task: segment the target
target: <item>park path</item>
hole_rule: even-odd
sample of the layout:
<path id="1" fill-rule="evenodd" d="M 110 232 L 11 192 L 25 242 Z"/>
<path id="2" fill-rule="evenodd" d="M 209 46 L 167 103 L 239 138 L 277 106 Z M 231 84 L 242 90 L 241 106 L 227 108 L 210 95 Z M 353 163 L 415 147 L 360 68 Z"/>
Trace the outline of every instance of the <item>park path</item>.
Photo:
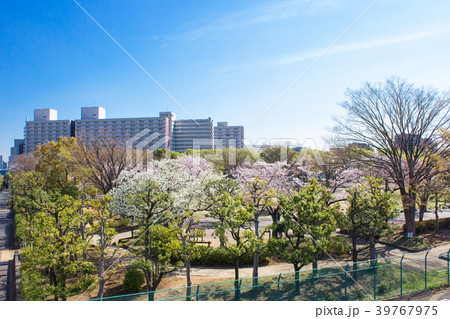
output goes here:
<path id="1" fill-rule="evenodd" d="M 7 272 L 8 266 L 8 262 L 11 258 L 13 252 L 10 249 L 11 245 L 10 241 L 11 221 L 11 211 L 7 207 L 9 196 L 9 192 L 3 191 L 0 195 L 0 301 L 6 301 Z"/>

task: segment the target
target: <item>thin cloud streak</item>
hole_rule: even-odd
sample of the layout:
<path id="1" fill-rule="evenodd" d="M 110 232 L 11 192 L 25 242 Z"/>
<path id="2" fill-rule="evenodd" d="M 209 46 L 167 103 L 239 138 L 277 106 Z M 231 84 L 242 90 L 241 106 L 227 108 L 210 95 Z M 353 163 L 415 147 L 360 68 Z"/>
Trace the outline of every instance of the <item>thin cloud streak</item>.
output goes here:
<path id="1" fill-rule="evenodd" d="M 347 44 L 338 45 L 332 48 L 326 55 L 335 54 L 377 48 L 413 41 L 450 33 L 450 29 L 440 29 L 442 30 L 426 31 L 401 36 L 377 39 Z M 274 66 L 286 65 L 316 58 L 321 55 L 324 49 L 320 48 L 288 55 L 279 56 L 274 58 L 261 60 L 256 62 L 219 68 L 218 71 L 224 72 L 233 71 L 249 67 Z"/>
<path id="2" fill-rule="evenodd" d="M 152 40 L 158 39 L 167 42 L 179 40 L 193 40 L 207 35 L 211 33 L 216 32 L 242 28 L 271 22 L 275 21 L 288 19 L 297 17 L 300 13 L 313 15 L 319 12 L 330 8 L 334 8 L 338 6 L 338 0 L 293 0 L 289 1 L 285 1 L 274 4 L 272 3 L 261 5 L 245 10 L 235 12 L 218 19 L 214 23 L 201 27 L 196 28 L 174 35 L 165 35 L 142 37 L 136 37 L 136 39 L 143 40 L 147 39 Z"/>

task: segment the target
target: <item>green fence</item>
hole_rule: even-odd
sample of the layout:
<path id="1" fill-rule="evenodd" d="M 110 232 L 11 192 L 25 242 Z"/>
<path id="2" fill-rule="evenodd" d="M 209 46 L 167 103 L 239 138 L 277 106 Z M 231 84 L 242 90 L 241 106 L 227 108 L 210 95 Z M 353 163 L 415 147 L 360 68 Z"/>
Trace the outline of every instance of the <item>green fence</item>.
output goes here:
<path id="1" fill-rule="evenodd" d="M 341 300 L 379 300 L 388 299 L 432 288 L 450 284 L 450 250 L 438 254 L 434 251 L 393 256 L 354 263 L 349 263 L 309 270 L 258 277 L 258 285 L 253 285 L 253 278 L 243 278 L 237 281 L 233 280 L 218 282 L 187 287 L 159 290 L 152 293 L 148 292 L 102 298 L 103 301 L 137 301 L 150 300 L 165 301 L 169 300 L 226 301 L 238 300 L 247 301 L 259 300 L 264 301 L 271 301 L 284 300 L 288 301 Z"/>

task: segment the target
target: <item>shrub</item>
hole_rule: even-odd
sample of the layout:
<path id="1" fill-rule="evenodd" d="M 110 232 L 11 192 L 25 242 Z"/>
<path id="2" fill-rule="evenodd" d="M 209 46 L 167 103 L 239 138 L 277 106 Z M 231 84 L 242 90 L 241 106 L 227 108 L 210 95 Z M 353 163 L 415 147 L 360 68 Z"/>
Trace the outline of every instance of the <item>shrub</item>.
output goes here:
<path id="1" fill-rule="evenodd" d="M 332 255 L 343 255 L 347 254 L 351 252 L 352 246 L 350 241 L 347 237 L 332 236 L 329 243 L 327 248 L 327 252 Z"/>
<path id="2" fill-rule="evenodd" d="M 130 222 L 129 219 L 125 218 L 121 219 L 118 222 L 118 227 L 125 227 L 129 226 Z"/>
<path id="3" fill-rule="evenodd" d="M 132 268 L 126 272 L 125 277 L 123 283 L 123 285 L 125 292 L 130 293 L 136 293 L 141 291 L 141 288 L 145 281 L 144 275 L 143 275 L 142 271 Z"/>
<path id="4" fill-rule="evenodd" d="M 216 247 L 218 248 L 203 246 L 198 246 L 198 256 L 191 261 L 193 265 L 210 266 L 234 266 L 234 259 L 232 255 L 229 250 L 224 247 Z M 253 253 L 249 252 L 240 257 L 239 262 L 240 265 L 253 265 Z M 260 263 L 266 262 L 270 256 L 268 250 L 263 246 L 261 250 L 260 259 Z"/>
<path id="5" fill-rule="evenodd" d="M 325 297 L 325 301 L 334 301 L 334 296 L 332 292 L 328 292 Z"/>
<path id="6" fill-rule="evenodd" d="M 383 281 L 377 288 L 377 295 L 384 295 L 390 292 L 392 288 L 393 287 L 395 286 L 395 282 L 393 280 L 389 280 L 387 281 Z"/>
<path id="7" fill-rule="evenodd" d="M 42 287 L 42 279 L 41 274 L 38 270 L 32 269 L 22 269 L 21 276 L 21 296 L 23 300 L 28 301 L 40 301 L 45 300 L 45 296 L 44 291 Z"/>
<path id="8" fill-rule="evenodd" d="M 424 233 L 428 231 L 435 231 L 436 227 L 436 223 L 435 219 L 429 219 L 431 220 L 418 221 L 417 220 L 415 224 L 416 230 L 416 234 L 420 234 Z M 449 228 L 450 228 L 450 218 L 441 218 L 443 219 L 439 219 L 439 225 L 440 229 Z M 403 225 L 403 229 L 405 232 L 406 228 L 406 225 Z"/>

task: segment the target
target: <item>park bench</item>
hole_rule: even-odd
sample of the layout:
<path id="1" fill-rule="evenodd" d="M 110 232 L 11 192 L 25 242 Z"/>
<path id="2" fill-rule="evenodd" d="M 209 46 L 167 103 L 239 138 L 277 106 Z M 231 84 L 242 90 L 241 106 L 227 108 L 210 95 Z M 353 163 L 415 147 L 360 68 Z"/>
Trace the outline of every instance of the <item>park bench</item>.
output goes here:
<path id="1" fill-rule="evenodd" d="M 203 229 L 197 228 L 192 228 L 189 233 L 188 240 L 188 242 L 198 244 L 207 244 L 209 248 L 211 244 L 211 241 L 206 241 L 204 240 L 205 232 Z"/>

